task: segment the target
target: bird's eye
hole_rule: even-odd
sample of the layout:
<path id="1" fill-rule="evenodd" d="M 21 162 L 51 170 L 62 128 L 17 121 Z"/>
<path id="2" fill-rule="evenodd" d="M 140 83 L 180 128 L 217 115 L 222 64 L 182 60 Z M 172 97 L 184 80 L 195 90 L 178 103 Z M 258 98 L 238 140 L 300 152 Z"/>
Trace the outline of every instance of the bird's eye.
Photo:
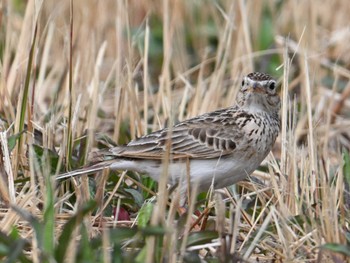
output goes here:
<path id="1" fill-rule="evenodd" d="M 245 81 L 243 79 L 241 84 L 243 88 L 244 84 L 245 86 Z"/>
<path id="2" fill-rule="evenodd" d="M 276 85 L 275 86 L 275 82 L 272 82 L 269 84 L 269 88 L 271 91 L 274 90 Z"/>

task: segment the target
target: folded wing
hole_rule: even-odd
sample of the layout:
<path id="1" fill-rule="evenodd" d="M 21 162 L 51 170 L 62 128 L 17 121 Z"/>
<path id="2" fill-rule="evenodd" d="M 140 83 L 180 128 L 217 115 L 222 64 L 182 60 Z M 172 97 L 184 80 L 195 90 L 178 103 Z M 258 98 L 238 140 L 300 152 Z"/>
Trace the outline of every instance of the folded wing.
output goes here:
<path id="1" fill-rule="evenodd" d="M 170 153 L 172 159 L 191 158 L 206 159 L 215 158 L 231 154 L 237 150 L 242 142 L 244 134 L 238 123 L 234 122 L 235 118 L 233 116 L 236 112 L 219 111 L 208 114 L 182 122 L 170 129 L 169 128 L 157 131 L 135 140 L 124 146 L 115 147 L 110 150 L 110 154 L 116 156 L 132 158 L 153 159 L 163 159 L 166 154 Z"/>

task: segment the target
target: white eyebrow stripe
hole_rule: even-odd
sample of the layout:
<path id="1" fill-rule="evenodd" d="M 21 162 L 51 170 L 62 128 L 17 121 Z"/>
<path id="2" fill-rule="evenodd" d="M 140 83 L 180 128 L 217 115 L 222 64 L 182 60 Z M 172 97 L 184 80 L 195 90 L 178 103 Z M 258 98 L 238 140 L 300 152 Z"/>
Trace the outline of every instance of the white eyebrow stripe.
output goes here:
<path id="1" fill-rule="evenodd" d="M 261 85 L 266 85 L 270 83 L 274 83 L 272 82 L 276 83 L 276 81 L 271 79 L 272 80 L 262 80 L 264 81 L 258 80 L 254 80 L 247 78 L 248 85 L 249 83 L 250 85 L 254 83 L 258 83 L 256 82 L 263 84 Z"/>

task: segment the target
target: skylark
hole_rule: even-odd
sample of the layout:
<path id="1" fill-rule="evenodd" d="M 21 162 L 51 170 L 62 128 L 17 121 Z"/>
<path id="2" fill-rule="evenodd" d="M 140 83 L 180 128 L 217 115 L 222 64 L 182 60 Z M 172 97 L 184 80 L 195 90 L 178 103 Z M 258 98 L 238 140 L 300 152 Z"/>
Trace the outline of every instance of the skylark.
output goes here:
<path id="1" fill-rule="evenodd" d="M 148 174 L 154 180 L 159 181 L 164 169 L 163 161 L 166 157 L 171 159 L 167 167 L 169 185 L 174 185 L 180 183 L 181 190 L 186 190 L 188 182 L 192 184 L 198 184 L 198 191 L 207 191 L 212 184 L 216 189 L 229 186 L 247 177 L 258 167 L 271 150 L 280 131 L 280 99 L 276 91 L 276 81 L 270 76 L 264 73 L 254 72 L 244 77 L 237 98 L 237 102 L 234 106 L 204 114 L 181 122 L 172 127 L 159 130 L 134 140 L 123 146 L 118 146 L 99 153 L 100 161 L 85 168 L 59 175 L 56 179 L 63 179 L 83 174 L 91 174 L 106 168 L 114 170 L 130 170 Z"/>

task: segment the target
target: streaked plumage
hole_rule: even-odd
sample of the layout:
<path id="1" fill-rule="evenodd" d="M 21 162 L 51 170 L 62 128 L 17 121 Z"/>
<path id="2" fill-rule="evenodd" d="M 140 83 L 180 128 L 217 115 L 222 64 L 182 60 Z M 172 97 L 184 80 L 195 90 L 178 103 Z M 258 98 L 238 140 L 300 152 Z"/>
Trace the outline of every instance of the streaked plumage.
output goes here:
<path id="1" fill-rule="evenodd" d="M 152 178 L 158 181 L 163 169 L 162 161 L 169 152 L 171 161 L 168 168 L 169 184 L 177 184 L 182 177 L 182 188 L 186 189 L 187 182 L 186 177 L 189 170 L 191 184 L 197 182 L 200 190 L 207 190 L 213 182 L 214 188 L 219 188 L 233 184 L 243 179 L 249 175 L 260 165 L 271 149 L 278 135 L 280 126 L 279 112 L 280 106 L 280 100 L 276 90 L 276 83 L 269 75 L 256 72 L 248 75 L 243 79 L 242 84 L 237 100 L 237 105 L 198 116 L 184 121 L 172 127 L 159 130 L 132 141 L 126 145 L 115 147 L 97 154 L 100 162 L 85 168 L 60 175 L 56 179 L 62 179 L 82 174 L 93 173 L 108 167 L 115 170 L 132 170 L 148 174 Z"/>

